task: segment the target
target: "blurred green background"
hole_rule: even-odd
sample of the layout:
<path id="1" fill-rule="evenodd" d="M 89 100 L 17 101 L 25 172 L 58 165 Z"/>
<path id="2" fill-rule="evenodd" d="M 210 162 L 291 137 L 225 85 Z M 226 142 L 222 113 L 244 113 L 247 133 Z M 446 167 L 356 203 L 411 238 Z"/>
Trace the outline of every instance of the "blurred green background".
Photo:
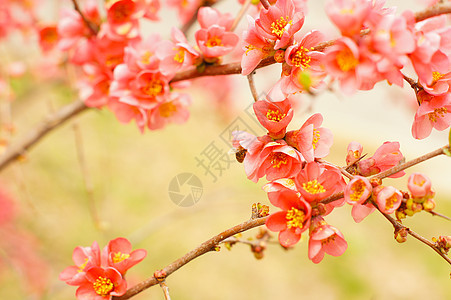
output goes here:
<path id="1" fill-rule="evenodd" d="M 66 267 L 73 264 L 71 257 L 75 246 L 88 246 L 97 240 L 102 248 L 110 240 L 120 236 L 127 237 L 135 248 L 145 248 L 149 257 L 128 272 L 127 277 L 131 285 L 151 276 L 154 271 L 167 265 L 212 236 L 249 218 L 252 203 L 259 202 L 270 205 L 261 188 L 266 181 L 262 180 L 255 184 L 247 179 L 242 165 L 234 162 L 215 181 L 197 166 L 196 159 L 213 141 L 224 154 L 231 148 L 219 138 L 239 118 L 259 134 L 265 134 L 246 113 L 252 100 L 245 78 L 237 75 L 232 80 L 237 87 L 232 93 L 226 109 L 198 88 L 191 88 L 192 101 L 190 120 L 182 126 L 171 125 L 160 131 L 140 133 L 134 124 L 121 125 L 108 110 L 90 110 L 54 131 L 26 155 L 23 161 L 14 163 L 0 173 L 0 183 L 14 197 L 16 209 L 15 227 L 33 234 L 36 253 L 48 267 L 47 285 L 42 298 L 30 290 L 23 271 L 8 263 L 7 252 L 1 251 L 0 279 L 2 299 L 74 299 L 75 289 L 58 280 L 58 274 Z M 287 251 L 275 244 L 268 247 L 262 260 L 256 260 L 247 245 L 235 245 L 230 252 L 223 247 L 221 251 L 207 254 L 193 261 L 169 277 L 166 281 L 173 299 L 451 299 L 450 266 L 426 246 L 411 238 L 399 245 L 393 238 L 393 228 L 380 214 L 374 213 L 358 225 L 352 221 L 349 206 L 343 206 L 325 219 L 342 231 L 349 245 L 344 255 L 337 258 L 328 256 L 317 266 L 307 258 L 307 240 L 302 241 L 293 249 Z M 435 132 L 426 140 L 418 141 L 411 138 L 410 129 L 414 114 L 406 97 L 400 89 L 379 83 L 375 91 L 358 93 L 352 97 L 337 96 L 328 92 L 315 98 L 303 97 L 290 129 L 298 128 L 311 113 L 322 112 L 325 118 L 323 125 L 333 131 L 335 141 L 327 160 L 343 166 L 347 143 L 358 140 L 370 155 L 385 141 L 400 141 L 403 154 L 410 159 L 447 144 L 446 132 Z M 17 98 L 11 105 L 15 131 L 12 142 L 19 139 L 54 110 L 76 99 L 76 92 L 68 88 L 65 82 L 43 82 L 30 75 L 12 82 Z M 451 216 L 450 158 L 438 157 L 408 171 L 422 171 L 431 178 L 436 192 L 437 211 Z M 203 196 L 197 204 L 186 208 L 175 205 L 168 196 L 168 186 L 173 177 L 182 172 L 195 173 L 203 183 Z M 427 238 L 450 234 L 450 221 L 422 213 L 404 223 Z M 262 92 L 281 70 L 275 65 L 256 74 L 257 88 Z M 133 299 L 164 299 L 160 287 L 153 287 Z M 385 182 L 406 190 L 406 177 Z M 312 14 L 321 13 L 322 0 L 309 6 Z M 255 236 L 258 229 L 243 234 L 244 238 Z M 85 161 L 82 167 L 78 158 L 81 152 Z M 305 26 L 314 26 L 320 16 Z"/>

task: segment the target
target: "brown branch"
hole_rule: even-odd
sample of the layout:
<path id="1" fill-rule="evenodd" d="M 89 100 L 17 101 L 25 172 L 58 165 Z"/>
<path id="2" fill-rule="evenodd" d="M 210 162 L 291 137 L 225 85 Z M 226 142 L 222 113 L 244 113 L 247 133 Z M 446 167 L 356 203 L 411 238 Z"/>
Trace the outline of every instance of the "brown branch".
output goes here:
<path id="1" fill-rule="evenodd" d="M 64 107 L 55 113 L 46 118 L 42 123 L 29 132 L 27 136 L 21 141 L 7 148 L 6 152 L 0 156 L 0 171 L 10 163 L 21 156 L 26 154 L 27 149 L 28 150 L 38 142 L 46 135 L 54 129 L 58 127 L 71 118 L 79 114 L 84 111 L 88 108 L 83 101 L 76 101 Z"/>
<path id="2" fill-rule="evenodd" d="M 230 31 L 234 31 L 242 18 L 249 7 L 251 3 L 252 0 L 246 0 L 246 1 L 242 6 L 236 18 L 235 18 L 231 28 Z"/>
<path id="3" fill-rule="evenodd" d="M 390 216 L 390 215 L 386 214 L 379 210 L 379 209 L 376 204 L 375 206 L 378 210 L 393 226 L 395 230 L 395 232 L 399 232 L 400 230 L 404 230 L 410 235 L 431 248 L 437 253 L 451 265 L 451 260 L 446 254 L 442 253 L 438 247 L 437 247 L 431 242 L 414 231 L 407 227 L 403 225 Z"/>
<path id="4" fill-rule="evenodd" d="M 222 241 L 236 234 L 265 224 L 267 217 L 263 217 L 249 220 L 226 230 L 206 241 L 194 249 L 185 254 L 184 256 L 176 260 L 158 272 L 160 274 L 165 274 L 165 278 L 174 272 L 194 259 L 204 254 L 214 250 L 217 245 Z M 150 287 L 160 283 L 162 280 L 157 279 L 155 275 L 128 289 L 126 293 L 119 297 L 113 297 L 113 300 L 123 300 L 128 299 L 145 290 Z"/>
<path id="5" fill-rule="evenodd" d="M 160 287 L 162 288 L 165 299 L 166 300 L 171 300 L 170 294 L 169 293 L 169 289 L 165 282 L 166 281 L 163 281 L 159 283 Z"/>
<path id="6" fill-rule="evenodd" d="M 94 36 L 96 36 L 99 30 L 98 26 L 86 18 L 86 17 L 82 12 L 78 4 L 77 0 L 72 0 L 73 5 L 75 10 L 79 13 L 83 21 Z"/>
<path id="7" fill-rule="evenodd" d="M 250 73 L 247 77 L 249 83 L 249 87 L 253 97 L 253 98 L 256 103 L 259 99 L 258 98 L 258 94 L 256 89 L 255 84 L 253 77 L 253 73 Z"/>
<path id="8" fill-rule="evenodd" d="M 451 221 L 451 218 L 447 216 L 437 212 L 433 211 L 426 211 L 429 213 L 434 216 L 437 216 L 445 219 L 449 221 Z"/>
<path id="9" fill-rule="evenodd" d="M 412 166 L 425 161 L 439 155 L 444 154 L 444 150 L 450 147 L 447 145 L 443 147 L 426 154 L 419 157 L 393 167 L 370 178 L 370 181 L 374 179 L 383 179 L 406 169 Z M 326 204 L 333 202 L 339 199 L 343 198 L 343 191 L 334 194 L 328 197 L 321 201 L 321 203 Z"/>
<path id="10" fill-rule="evenodd" d="M 422 11 L 415 13 L 415 21 L 418 22 L 422 21 L 426 19 L 434 17 L 439 15 L 451 13 L 451 3 L 449 2 L 447 3 L 440 3 L 426 9 Z"/>

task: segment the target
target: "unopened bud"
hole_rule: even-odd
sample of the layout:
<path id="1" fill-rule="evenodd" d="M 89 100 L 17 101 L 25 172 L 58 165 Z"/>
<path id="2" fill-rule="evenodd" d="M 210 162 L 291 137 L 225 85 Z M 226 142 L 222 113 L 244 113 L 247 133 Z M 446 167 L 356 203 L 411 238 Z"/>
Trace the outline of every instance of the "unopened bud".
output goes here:
<path id="1" fill-rule="evenodd" d="M 434 200 L 432 199 L 426 199 L 428 200 L 424 201 L 422 205 L 423 205 L 424 210 L 428 211 L 432 211 L 435 207 L 436 205 Z"/>
<path id="2" fill-rule="evenodd" d="M 274 55 L 274 58 L 277 63 L 281 63 L 285 62 L 285 51 L 283 50 L 277 50 Z"/>
<path id="3" fill-rule="evenodd" d="M 395 232 L 395 239 L 398 243 L 402 243 L 406 241 L 407 240 L 407 236 L 408 234 L 406 228 L 402 227 L 402 228 L 396 231 Z"/>
<path id="4" fill-rule="evenodd" d="M 159 270 L 155 271 L 153 276 L 157 279 L 157 281 L 161 282 L 164 281 L 167 275 L 166 271 L 162 270 Z"/>

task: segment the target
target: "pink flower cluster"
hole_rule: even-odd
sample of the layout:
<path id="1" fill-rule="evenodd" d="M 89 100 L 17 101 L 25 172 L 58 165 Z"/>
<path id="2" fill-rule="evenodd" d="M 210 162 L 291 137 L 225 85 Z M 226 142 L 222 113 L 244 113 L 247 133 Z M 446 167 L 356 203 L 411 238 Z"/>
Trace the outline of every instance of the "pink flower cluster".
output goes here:
<path id="1" fill-rule="evenodd" d="M 450 44 L 451 28 L 447 23 L 446 16 L 435 17 L 415 24 L 414 14 L 408 10 L 400 16 L 395 14 L 395 8 L 384 8 L 384 0 L 375 1 L 367 0 L 345 0 L 335 1 L 329 0 L 326 6 L 326 12 L 334 24 L 340 29 L 342 36 L 326 51 L 325 64 L 328 74 L 339 81 L 342 89 L 345 93 L 350 94 L 358 90 L 367 90 L 372 89 L 376 82 L 386 80 L 391 84 L 403 86 L 403 70 L 412 65 L 418 77 L 419 91 L 416 96 L 420 105 L 417 111 L 412 128 L 412 133 L 415 138 L 420 139 L 426 138 L 431 132 L 432 128 L 443 130 L 449 127 L 451 123 L 451 99 L 449 91 L 451 82 L 451 48 Z"/>
<path id="2" fill-rule="evenodd" d="M 77 286 L 76 297 L 80 300 L 100 300 L 111 299 L 112 296 L 121 296 L 127 291 L 127 284 L 125 277 L 127 270 L 143 260 L 147 254 L 146 250 L 142 249 L 132 250 L 132 246 L 128 240 L 124 238 L 117 238 L 110 241 L 106 247 L 101 251 L 97 242 L 94 242 L 91 247 L 75 247 L 73 254 L 73 260 L 75 265 L 68 267 L 60 273 L 59 279 L 70 285 Z"/>
<path id="3" fill-rule="evenodd" d="M 254 111 L 261 124 L 268 130 L 268 134 L 259 137 L 243 132 L 235 132 L 234 145 L 236 149 L 246 149 L 246 153 L 243 163 L 248 178 L 256 183 L 264 175 L 270 182 L 263 188 L 267 191 L 270 202 L 282 210 L 271 215 L 268 219 L 266 225 L 271 231 L 279 231 L 279 242 L 285 247 L 290 247 L 298 242 L 303 232 L 310 228 L 311 248 L 309 256 L 316 264 L 322 259 L 325 253 L 333 255 L 341 255 L 346 248 L 342 234 L 323 220 L 322 216 L 331 212 L 335 207 L 343 204 L 343 200 L 324 205 L 320 202 L 334 193 L 341 191 L 344 187 L 345 183 L 338 168 L 315 161 L 328 155 L 332 140 L 332 134 L 330 130 L 321 126 L 323 120 L 321 114 L 316 114 L 311 117 L 297 130 L 286 132 L 286 128 L 293 116 L 293 112 L 289 99 L 278 102 L 273 102 L 266 100 L 261 100 L 254 103 Z"/>
<path id="4" fill-rule="evenodd" d="M 243 76 L 251 73 L 261 61 L 262 59 L 273 56 L 277 62 L 282 63 L 282 74 L 281 78 L 272 89 L 269 95 L 274 101 L 281 101 L 288 96 L 297 92 L 319 87 L 326 74 L 322 62 L 325 53 L 314 50 L 314 46 L 316 46 L 324 39 L 323 34 L 316 30 L 309 32 L 302 39 L 298 39 L 293 36 L 302 28 L 304 21 L 304 15 L 305 5 L 296 6 L 292 0 L 280 0 L 266 10 L 265 8 L 261 10 L 257 19 L 248 18 L 249 23 L 248 30 L 243 33 L 244 48 L 245 52 L 242 57 L 241 64 Z"/>

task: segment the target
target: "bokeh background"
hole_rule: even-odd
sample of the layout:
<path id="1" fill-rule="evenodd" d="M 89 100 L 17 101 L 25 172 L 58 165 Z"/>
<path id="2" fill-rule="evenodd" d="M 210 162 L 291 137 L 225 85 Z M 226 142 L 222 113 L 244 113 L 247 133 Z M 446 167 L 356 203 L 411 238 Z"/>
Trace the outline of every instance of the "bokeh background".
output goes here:
<path id="1" fill-rule="evenodd" d="M 148 257 L 126 274 L 131 285 L 141 281 L 214 235 L 249 218 L 252 203 L 259 202 L 270 205 L 263 190 L 264 179 L 255 184 L 247 179 L 242 165 L 236 162 L 228 144 L 223 141 L 224 133 L 240 122 L 261 135 L 265 133 L 248 114 L 252 99 L 245 77 L 234 75 L 220 82 L 232 87 L 229 94 L 218 97 L 217 93 L 205 90 L 213 81 L 200 80 L 189 89 L 193 100 L 190 119 L 183 126 L 171 125 L 162 130 L 141 134 L 134 124 L 121 125 L 108 110 L 89 110 L 51 133 L 19 161 L 12 164 L 0 173 L 1 188 L 14 200 L 12 225 L 1 227 L 0 258 L 0 299 L 74 299 L 75 289 L 58 280 L 58 274 L 71 263 L 72 250 L 78 245 L 87 246 L 97 240 L 102 248 L 110 240 L 120 236 L 127 237 L 135 247 L 148 250 Z M 262 260 L 256 260 L 247 245 L 239 245 L 200 257 L 170 276 L 167 281 L 172 299 L 451 299 L 450 266 L 429 248 L 410 237 L 405 244 L 397 244 L 393 238 L 393 228 L 380 214 L 374 213 L 358 225 L 353 222 L 349 206 L 343 206 L 325 219 L 342 231 L 350 245 L 344 255 L 337 258 L 328 256 L 317 266 L 307 258 L 307 238 L 288 251 L 275 244 L 269 245 Z M 327 92 L 315 97 L 301 95 L 291 129 L 299 127 L 310 114 L 320 112 L 325 116 L 323 126 L 330 128 L 334 135 L 334 143 L 327 161 L 343 166 L 347 143 L 358 140 L 370 156 L 384 141 L 399 141 L 407 161 L 447 144 L 447 132 L 434 132 L 429 138 L 419 141 L 412 138 L 410 131 L 415 109 L 413 91 L 378 83 L 374 91 L 358 93 L 350 98 L 337 92 Z M 12 103 L 2 97 L 2 137 L 13 144 L 52 112 L 76 99 L 77 95 L 71 76 L 56 79 L 47 79 L 30 69 L 22 78 L 10 78 L 15 99 Z M 440 156 L 406 172 L 423 172 L 431 178 L 436 195 L 437 211 L 451 216 L 451 159 Z M 176 206 L 168 196 L 168 184 L 175 176 L 184 172 L 194 173 L 203 184 L 203 193 L 199 202 L 189 207 Z M 21 59 L 30 67 L 39 54 L 33 40 L 14 37 L 1 46 L 2 59 L 6 64 Z M 426 238 L 451 234 L 451 222 L 422 213 L 404 222 Z M 302 33 L 314 28 L 324 30 L 331 38 L 336 33 L 324 13 L 324 1 L 309 1 L 309 11 Z M 224 165 L 221 175 L 215 169 L 216 181 L 196 161 L 212 143 L 232 162 Z M 258 91 L 264 93 L 280 74 L 279 65 L 257 71 L 255 78 Z M 163 23 L 148 25 L 148 31 L 157 30 L 164 36 L 177 20 L 174 11 L 162 8 Z M 56 17 L 57 6 L 69 5 L 69 1 L 46 1 L 41 12 L 50 21 Z M 417 11 L 422 7 L 419 1 L 387 1 L 387 5 Z M 160 287 L 153 287 L 133 299 L 164 299 Z M 216 6 L 236 15 L 238 7 L 234 1 L 224 1 Z M 407 175 L 401 179 L 384 181 L 406 191 Z M 243 234 L 244 238 L 255 236 L 258 228 Z M 4 127 L 10 120 L 14 126 L 13 134 Z"/>

